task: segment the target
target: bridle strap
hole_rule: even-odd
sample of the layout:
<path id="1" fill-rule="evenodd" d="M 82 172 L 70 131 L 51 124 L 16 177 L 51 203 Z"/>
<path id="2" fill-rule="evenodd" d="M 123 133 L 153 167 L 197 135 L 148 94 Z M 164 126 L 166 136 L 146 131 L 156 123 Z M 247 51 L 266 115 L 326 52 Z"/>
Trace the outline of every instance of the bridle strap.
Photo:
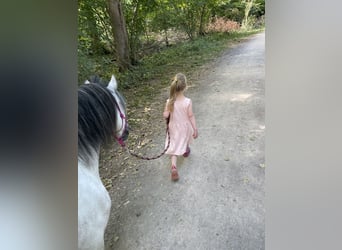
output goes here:
<path id="1" fill-rule="evenodd" d="M 124 115 L 119 106 L 116 100 L 115 99 L 115 104 L 118 111 L 120 115 L 120 117 L 122 120 L 122 125 L 120 129 L 119 128 L 119 132 L 123 127 L 126 129 L 128 124 L 126 116 Z M 125 147 L 126 146 L 122 137 L 123 136 L 119 137 L 116 137 L 118 136 L 114 135 L 115 138 L 119 144 L 123 147 Z"/>
<path id="2" fill-rule="evenodd" d="M 168 142 L 167 146 L 162 153 L 154 157 L 147 157 L 141 156 L 135 153 L 126 147 L 126 145 L 122 137 L 117 137 L 115 134 L 114 136 L 117 141 L 121 146 L 123 148 L 127 149 L 127 150 L 131 155 L 143 160 L 153 160 L 159 158 L 166 153 L 170 145 L 170 140 L 169 125 L 168 127 L 169 121 L 169 116 L 166 120 L 166 132 L 168 136 Z M 122 125 L 119 131 L 124 127 L 126 130 L 128 125 L 128 124 L 126 116 L 124 115 L 119 106 L 114 96 L 115 102 L 115 104 L 118 111 L 122 120 Z"/>

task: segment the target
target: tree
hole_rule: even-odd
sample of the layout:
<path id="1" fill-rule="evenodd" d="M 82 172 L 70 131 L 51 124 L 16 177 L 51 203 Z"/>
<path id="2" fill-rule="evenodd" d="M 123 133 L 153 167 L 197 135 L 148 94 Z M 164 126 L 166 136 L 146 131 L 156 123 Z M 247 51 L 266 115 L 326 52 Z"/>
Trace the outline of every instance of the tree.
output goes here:
<path id="1" fill-rule="evenodd" d="M 126 20 L 130 50 L 131 63 L 136 64 L 138 61 L 138 57 L 139 49 L 141 49 L 142 45 L 143 36 L 148 34 L 148 25 L 151 21 L 153 13 L 156 11 L 156 7 L 158 4 L 157 0 L 126 0 L 123 6 Z"/>
<path id="2" fill-rule="evenodd" d="M 198 14 L 199 12 L 199 18 L 198 16 L 199 21 L 199 25 L 198 34 L 203 36 L 205 33 L 206 26 L 209 24 L 211 15 L 213 16 L 214 9 L 217 7 L 221 6 L 228 1 L 216 0 L 200 0 L 202 1 L 197 1 L 197 8 L 199 9 Z"/>
<path id="3" fill-rule="evenodd" d="M 245 7 L 243 0 L 228 0 L 230 1 L 225 1 L 218 4 L 214 6 L 212 11 L 212 15 L 218 17 L 222 17 L 232 21 L 235 21 L 241 24 L 243 20 Z"/>
<path id="4" fill-rule="evenodd" d="M 130 51 L 129 47 L 127 31 L 126 26 L 124 14 L 122 10 L 121 1 L 119 0 L 108 0 L 108 10 L 111 22 L 114 39 L 116 50 L 116 54 L 118 65 L 120 71 L 124 71 L 130 68 L 131 64 L 130 57 Z"/>
<path id="5" fill-rule="evenodd" d="M 79 22 L 78 35 L 78 46 L 79 70 L 87 74 L 106 64 L 110 65 L 113 61 L 107 57 L 103 57 L 104 54 L 113 54 L 116 60 L 116 66 L 120 71 L 124 71 L 128 69 L 139 61 L 144 53 L 145 45 L 151 42 L 150 38 L 159 40 L 163 36 L 166 46 L 170 45 L 170 37 L 175 34 L 185 33 L 190 40 L 194 39 L 198 36 L 204 35 L 212 17 L 220 17 L 227 20 L 235 21 L 247 28 L 255 24 L 262 25 L 265 11 L 265 0 L 105 0 L 78 0 L 78 18 Z"/>
<path id="6" fill-rule="evenodd" d="M 249 24 L 249 20 L 248 19 L 251 8 L 252 9 L 254 2 L 254 0 L 246 0 L 242 1 L 245 3 L 244 20 L 243 18 L 242 27 L 244 28 L 248 28 Z"/>
<path id="7" fill-rule="evenodd" d="M 82 52 L 86 54 L 99 55 L 112 52 L 114 48 L 112 38 L 110 27 L 109 18 L 105 2 L 97 0 L 78 0 L 78 35 L 79 49 L 82 49 Z"/>
<path id="8" fill-rule="evenodd" d="M 164 35 L 164 39 L 166 46 L 169 46 L 169 30 L 171 29 L 175 29 L 177 26 L 177 15 L 175 12 L 175 10 L 171 4 L 170 5 L 168 1 L 166 1 L 160 0 L 162 1 L 158 1 L 156 6 L 153 11 L 150 15 L 151 20 L 149 24 L 150 24 L 150 27 L 151 31 L 158 32 Z"/>
<path id="9" fill-rule="evenodd" d="M 221 5 L 226 1 L 218 0 L 186 0 L 188 1 L 182 0 L 169 1 L 172 2 L 177 14 L 178 23 L 178 27 L 182 30 L 186 32 L 190 40 L 195 39 L 195 35 L 204 35 L 206 26 L 208 25 L 210 20 L 210 16 L 214 8 L 219 5 Z"/>
<path id="10" fill-rule="evenodd" d="M 177 28 L 185 32 L 190 40 L 193 40 L 198 32 L 201 20 L 200 21 L 201 12 L 202 8 L 204 11 L 205 9 L 206 4 L 204 3 L 207 1 L 190 0 L 184 1 L 186 0 L 178 0 L 176 1 L 169 1 L 171 2 L 177 17 Z"/>
<path id="11" fill-rule="evenodd" d="M 208 22 L 208 10 L 206 1 L 202 2 L 201 1 L 200 12 L 200 20 L 198 34 L 202 36 L 206 35 L 205 34 L 205 27 Z"/>
<path id="12" fill-rule="evenodd" d="M 254 0 L 254 3 L 252 9 L 250 11 L 250 15 L 254 16 L 258 19 L 263 16 L 265 15 L 265 0 Z"/>

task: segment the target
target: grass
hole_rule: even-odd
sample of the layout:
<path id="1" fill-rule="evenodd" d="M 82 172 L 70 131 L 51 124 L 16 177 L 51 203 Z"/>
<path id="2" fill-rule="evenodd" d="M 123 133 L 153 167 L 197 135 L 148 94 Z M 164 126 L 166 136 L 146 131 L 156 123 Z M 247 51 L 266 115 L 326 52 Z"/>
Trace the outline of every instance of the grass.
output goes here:
<path id="1" fill-rule="evenodd" d="M 145 57 L 136 68 L 129 72 L 121 78 L 123 83 L 128 87 L 158 81 L 164 86 L 164 84 L 169 84 L 170 79 L 178 72 L 182 72 L 188 75 L 199 67 L 216 58 L 221 53 L 234 41 L 258 32 L 259 31 L 251 31 L 251 32 L 223 34 L 225 33 L 218 34 L 220 33 L 213 34 L 198 38 L 195 40 L 181 43 L 168 47 L 164 48 L 157 53 Z"/>

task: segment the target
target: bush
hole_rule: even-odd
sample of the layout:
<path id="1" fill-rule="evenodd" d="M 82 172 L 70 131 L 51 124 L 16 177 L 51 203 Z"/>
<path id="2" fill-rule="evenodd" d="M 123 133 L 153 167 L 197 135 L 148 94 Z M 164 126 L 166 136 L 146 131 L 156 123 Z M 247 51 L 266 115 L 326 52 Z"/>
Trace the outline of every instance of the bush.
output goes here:
<path id="1" fill-rule="evenodd" d="M 248 19 L 247 23 L 243 23 L 241 29 L 246 30 L 250 30 L 263 28 L 265 25 L 265 20 L 264 16 L 259 17 L 261 18 L 257 18 L 254 16 L 250 16 Z"/>
<path id="2" fill-rule="evenodd" d="M 212 19 L 207 27 L 207 32 L 217 32 L 228 33 L 234 31 L 236 31 L 240 29 L 240 24 L 237 22 L 225 19 L 221 17 L 214 17 Z"/>

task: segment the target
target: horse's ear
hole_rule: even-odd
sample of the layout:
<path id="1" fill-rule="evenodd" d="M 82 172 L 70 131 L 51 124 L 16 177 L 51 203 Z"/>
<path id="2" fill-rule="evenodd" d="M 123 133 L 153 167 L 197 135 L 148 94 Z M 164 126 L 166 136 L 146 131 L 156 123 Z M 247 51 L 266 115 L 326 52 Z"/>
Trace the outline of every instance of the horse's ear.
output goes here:
<path id="1" fill-rule="evenodd" d="M 109 89 L 113 90 L 113 91 L 117 89 L 117 82 L 114 75 L 112 75 L 111 79 L 107 87 Z"/>

